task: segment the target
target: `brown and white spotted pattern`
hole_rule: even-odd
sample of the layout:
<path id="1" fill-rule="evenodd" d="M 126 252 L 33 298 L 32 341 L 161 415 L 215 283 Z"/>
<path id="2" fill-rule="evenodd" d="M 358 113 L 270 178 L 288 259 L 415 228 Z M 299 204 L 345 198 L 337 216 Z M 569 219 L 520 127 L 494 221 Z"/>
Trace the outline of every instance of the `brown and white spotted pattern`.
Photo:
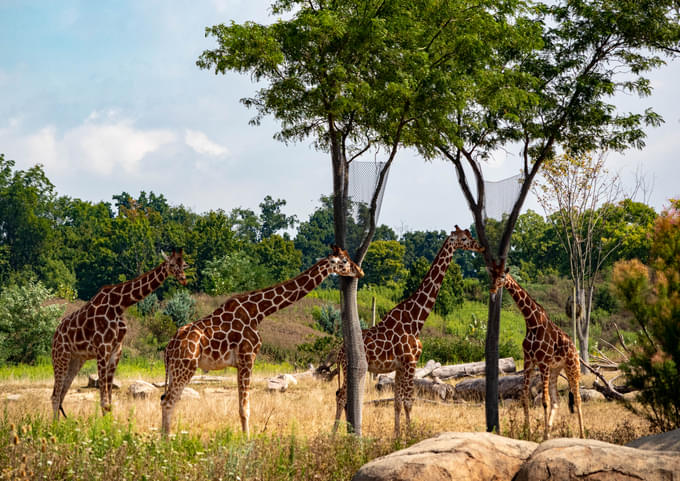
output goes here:
<path id="1" fill-rule="evenodd" d="M 506 273 L 503 285 L 513 298 L 525 319 L 526 333 L 523 343 L 524 363 L 524 379 L 522 397 L 525 419 L 525 428 L 528 434 L 530 429 L 529 416 L 529 394 L 530 382 L 536 367 L 539 371 L 543 385 L 544 429 L 544 438 L 549 439 L 555 413 L 558 407 L 557 378 L 563 368 L 567 377 L 571 394 L 569 406 L 572 411 L 575 405 L 578 414 L 580 438 L 584 438 L 583 422 L 579 387 L 580 375 L 579 355 L 574 344 L 567 334 L 549 319 L 544 308 L 530 297 L 511 275 Z"/>
<path id="2" fill-rule="evenodd" d="M 410 426 L 410 414 L 413 402 L 414 382 L 416 365 L 422 352 L 422 345 L 418 338 L 421 330 L 434 305 L 440 288 L 456 249 L 461 249 L 481 252 L 483 249 L 471 235 L 469 231 L 455 226 L 456 230 L 452 232 L 441 247 L 430 268 L 417 290 L 407 299 L 396 306 L 384 316 L 380 323 L 362 332 L 369 373 L 387 373 L 395 371 L 395 436 L 400 437 L 400 413 L 403 405 L 407 426 Z M 333 431 L 337 430 L 342 412 L 345 411 L 347 399 L 347 379 L 342 375 L 347 372 L 347 360 L 343 347 L 337 357 L 339 386 L 336 396 L 336 413 Z"/>
<path id="3" fill-rule="evenodd" d="M 187 266 L 183 259 L 183 251 L 175 252 L 160 265 L 132 280 L 119 284 L 102 287 L 92 299 L 78 310 L 64 317 L 59 324 L 53 337 L 52 348 L 52 359 L 55 381 L 51 399 L 55 421 L 59 416 L 59 411 L 65 415 L 62 404 L 66 394 L 77 374 L 86 360 L 96 359 L 99 381 L 102 411 L 107 412 L 111 410 L 111 387 L 115 370 L 121 354 L 122 344 L 127 328 L 122 316 L 126 308 L 143 299 L 160 286 L 169 275 L 173 275 L 182 285 L 187 284 L 184 270 Z"/>
<path id="4" fill-rule="evenodd" d="M 170 341 L 165 351 L 166 390 L 162 398 L 162 433 L 167 434 L 170 430 L 174 408 L 184 388 L 198 368 L 208 371 L 222 369 L 230 366 L 237 368 L 239 411 L 243 432 L 249 433 L 249 390 L 253 365 L 262 343 L 258 330 L 259 323 L 267 316 L 301 299 L 331 274 L 361 278 L 363 274 L 361 268 L 352 261 L 346 251 L 334 246 L 331 254 L 294 278 L 273 286 L 232 296 L 220 307 L 211 314 L 181 328 Z"/>

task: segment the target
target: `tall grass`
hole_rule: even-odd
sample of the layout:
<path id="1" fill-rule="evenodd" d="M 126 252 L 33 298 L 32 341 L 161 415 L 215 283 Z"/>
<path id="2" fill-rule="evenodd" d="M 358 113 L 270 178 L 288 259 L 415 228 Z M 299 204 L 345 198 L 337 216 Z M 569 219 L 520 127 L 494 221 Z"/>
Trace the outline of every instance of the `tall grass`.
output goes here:
<path id="1" fill-rule="evenodd" d="M 282 394 L 266 390 L 266 374 L 254 375 L 251 392 L 251 438 L 244 437 L 240 431 L 236 379 L 232 369 L 221 383 L 214 385 L 190 385 L 200 393 L 200 399 L 182 399 L 177 406 L 172 436 L 165 442 L 159 435 L 161 390 L 147 399 L 134 399 L 127 391 L 128 380 L 123 379 L 122 389 L 114 392 L 113 413 L 100 415 L 99 396 L 96 390 L 82 388 L 83 376 L 76 380 L 64 403 L 69 419 L 51 423 L 50 386 L 45 382 L 0 383 L 0 479 L 138 480 L 195 479 L 285 480 L 290 479 L 348 480 L 361 465 L 376 457 L 444 431 L 485 431 L 485 416 L 483 404 L 445 404 L 434 401 L 416 401 L 412 411 L 413 429 L 407 437 L 398 441 L 393 440 L 393 407 L 391 403 L 371 404 L 375 400 L 392 396 L 378 391 L 367 381 L 362 440 L 339 433 L 334 438 L 330 433 L 334 417 L 336 384 L 305 378 Z M 648 424 L 614 403 L 591 402 L 583 405 L 585 426 L 589 437 L 619 443 L 650 433 Z M 505 401 L 500 406 L 501 432 L 505 436 L 522 437 L 523 412 L 518 403 Z M 577 422 L 563 402 L 556 416 L 556 437 L 576 434 Z M 543 419 L 542 406 L 530 410 L 535 441 L 541 432 Z M 21 396 L 18 402 L 7 398 L 9 393 Z M 559 389 L 566 390 L 566 382 L 559 380 Z M 592 378 L 583 380 L 584 386 L 592 382 Z M 150 380 L 143 371 L 138 371 L 143 378 Z"/>

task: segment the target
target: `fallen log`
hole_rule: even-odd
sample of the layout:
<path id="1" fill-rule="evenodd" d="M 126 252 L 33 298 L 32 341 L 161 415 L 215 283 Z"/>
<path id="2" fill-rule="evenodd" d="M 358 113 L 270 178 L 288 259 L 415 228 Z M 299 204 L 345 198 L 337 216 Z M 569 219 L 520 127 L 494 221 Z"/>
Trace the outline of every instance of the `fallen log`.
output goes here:
<path id="1" fill-rule="evenodd" d="M 440 363 L 433 360 L 429 360 L 423 367 L 416 369 L 414 377 L 416 379 L 424 378 L 428 376 L 432 375 L 433 371 L 442 367 Z M 386 376 L 394 380 L 395 376 L 395 372 L 394 371 L 384 374 L 380 374 L 380 376 Z"/>
<path id="2" fill-rule="evenodd" d="M 442 382 L 437 378 L 417 378 L 414 379 L 415 389 L 415 393 L 419 396 L 423 396 L 431 398 L 437 398 L 443 401 L 452 400 L 454 395 L 454 386 Z M 390 390 L 394 390 L 395 379 L 387 375 L 379 375 L 376 387 L 377 391 Z"/>
<path id="3" fill-rule="evenodd" d="M 486 378 L 476 378 L 478 379 L 463 380 L 454 387 L 453 399 L 471 401 L 484 401 L 486 392 Z M 499 377 L 498 386 L 499 399 L 521 399 L 524 377 L 522 373 Z M 533 376 L 530 387 L 530 397 L 533 399 L 532 391 L 540 386 L 540 376 Z"/>
<path id="4" fill-rule="evenodd" d="M 598 378 L 593 383 L 593 388 L 605 396 L 608 400 L 616 400 L 623 401 L 624 397 L 623 393 L 619 391 L 620 388 L 614 386 L 613 382 L 618 376 L 609 381 L 596 370 L 582 359 L 580 359 L 581 364 L 593 373 Z M 601 383 L 597 381 L 598 379 L 602 382 Z"/>
<path id="5" fill-rule="evenodd" d="M 432 375 L 437 377 L 440 379 L 448 379 L 472 376 L 484 375 L 485 371 L 485 361 L 480 361 L 478 362 L 466 363 L 462 364 L 441 366 L 432 371 Z M 512 373 L 516 372 L 516 367 L 514 359 L 511 357 L 499 359 L 499 373 Z"/>

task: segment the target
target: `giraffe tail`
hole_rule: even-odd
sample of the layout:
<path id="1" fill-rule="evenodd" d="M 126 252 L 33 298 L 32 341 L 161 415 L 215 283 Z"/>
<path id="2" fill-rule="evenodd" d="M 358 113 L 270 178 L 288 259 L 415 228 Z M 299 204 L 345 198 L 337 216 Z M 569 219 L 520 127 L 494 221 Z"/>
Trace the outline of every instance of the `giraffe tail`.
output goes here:
<path id="1" fill-rule="evenodd" d="M 575 412 L 574 409 L 574 403 L 575 403 L 574 399 L 574 395 L 570 390 L 569 393 L 569 399 L 568 404 L 570 412 L 571 413 L 573 414 Z"/>
<path id="2" fill-rule="evenodd" d="M 61 412 L 65 419 L 67 419 L 67 416 L 63 408 L 62 404 L 60 404 L 59 407 L 59 411 Z"/>

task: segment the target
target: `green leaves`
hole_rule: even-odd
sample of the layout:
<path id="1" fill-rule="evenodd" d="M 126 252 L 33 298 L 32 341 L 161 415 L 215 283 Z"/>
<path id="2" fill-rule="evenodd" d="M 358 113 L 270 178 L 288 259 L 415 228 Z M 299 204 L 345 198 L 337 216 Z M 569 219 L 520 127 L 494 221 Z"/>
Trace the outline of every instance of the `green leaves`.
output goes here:
<path id="1" fill-rule="evenodd" d="M 15 284 L 4 287 L 0 292 L 0 363 L 34 363 L 38 357 L 49 354 L 53 334 L 64 310 L 63 306 L 57 304 L 45 305 L 45 301 L 52 298 L 51 292 L 39 282 L 29 281 L 20 285 Z"/>

